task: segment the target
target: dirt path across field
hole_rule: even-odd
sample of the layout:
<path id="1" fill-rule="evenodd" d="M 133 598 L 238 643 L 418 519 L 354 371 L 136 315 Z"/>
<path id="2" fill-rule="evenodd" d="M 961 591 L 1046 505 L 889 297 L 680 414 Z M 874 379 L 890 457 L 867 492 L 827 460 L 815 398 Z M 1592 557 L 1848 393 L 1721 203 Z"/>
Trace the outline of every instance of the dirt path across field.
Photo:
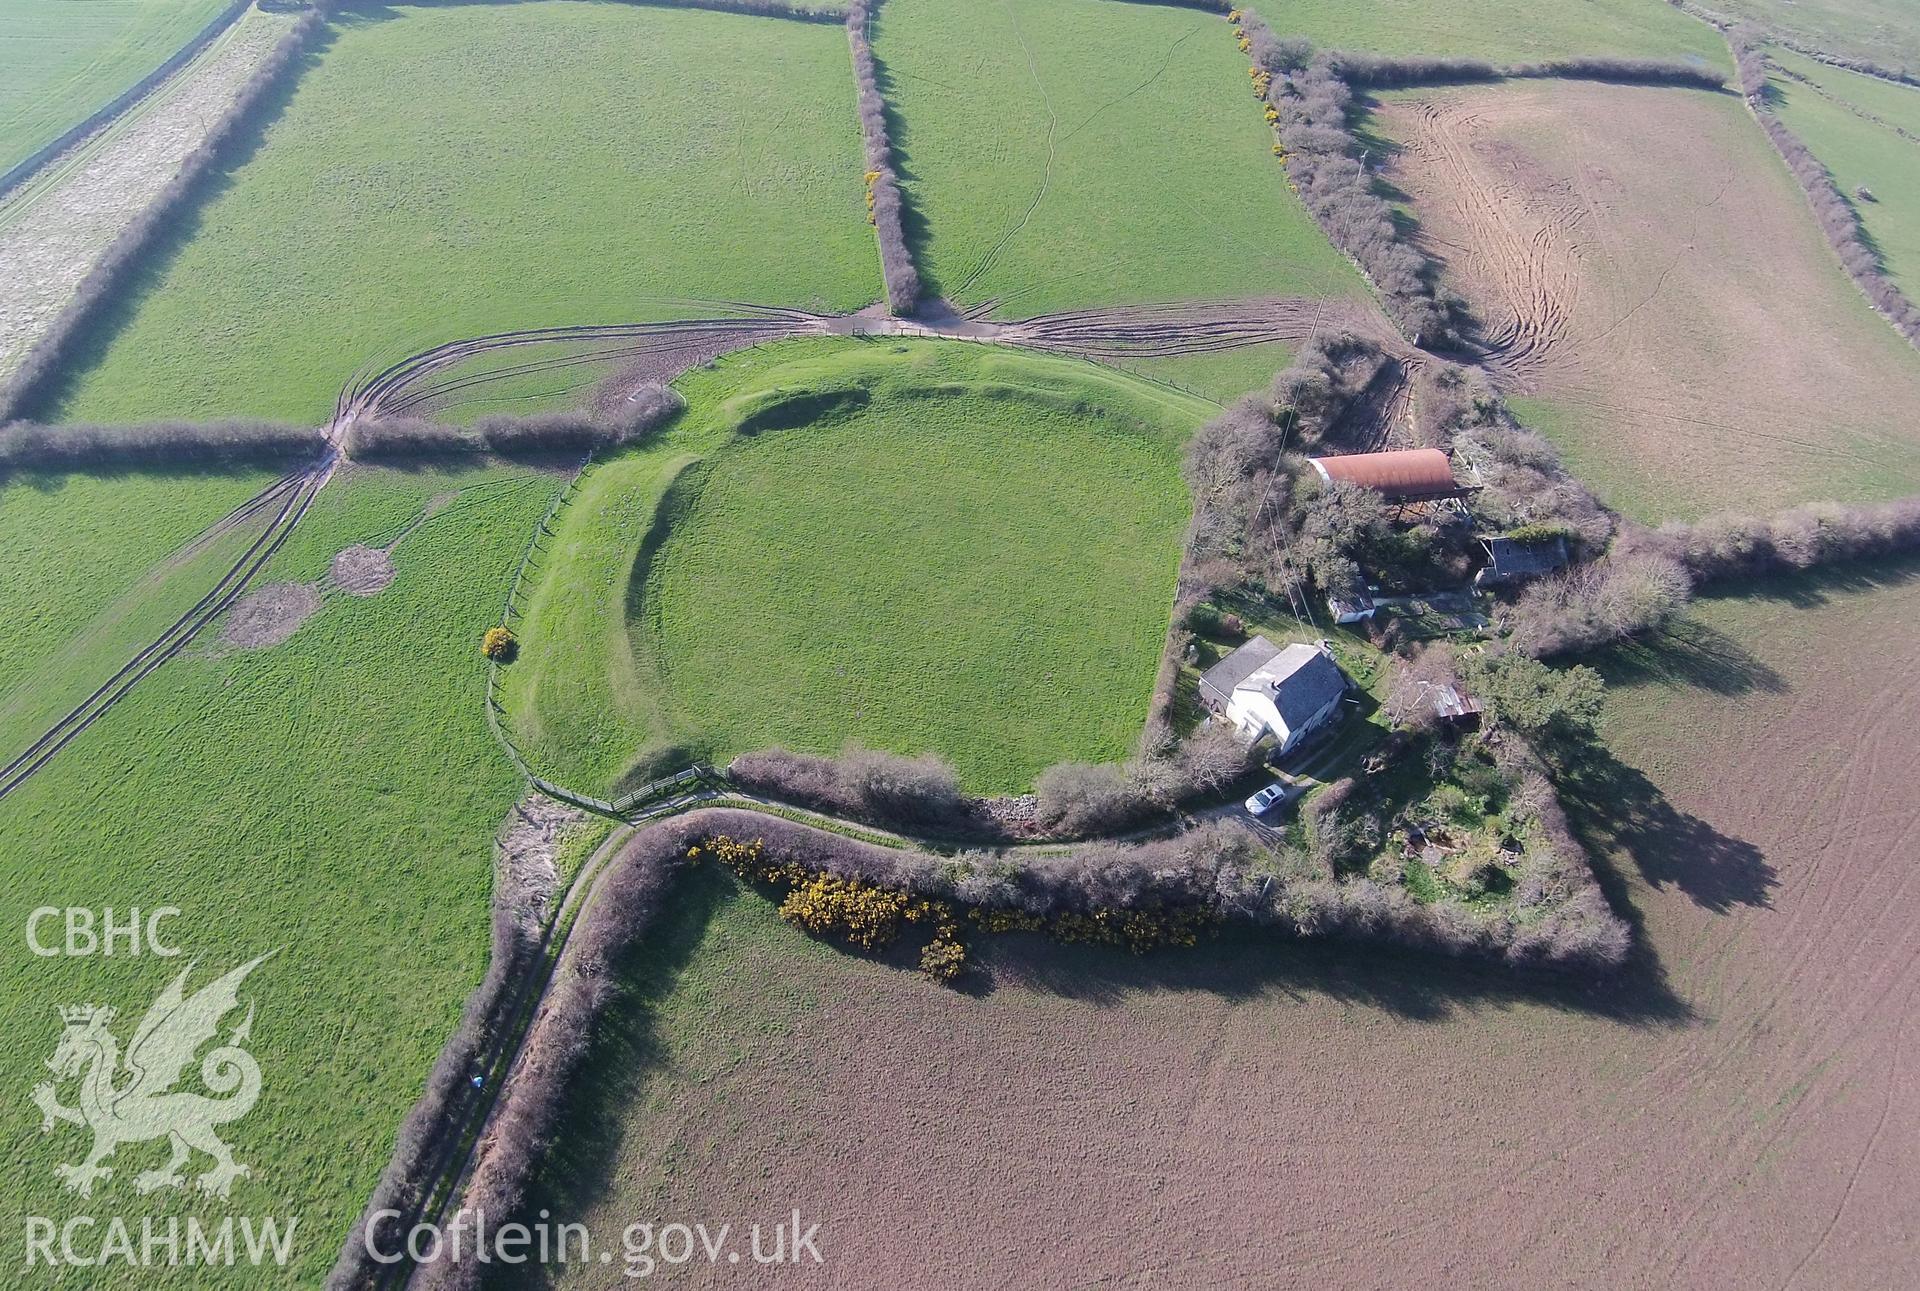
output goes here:
<path id="1" fill-rule="evenodd" d="M 231 105 L 250 76 L 271 53 L 295 16 L 251 9 L 190 62 L 121 117 L 52 160 L 27 183 L 0 200 L 0 380 L 10 374 L 61 309 L 116 235 L 154 201 Z"/>
<path id="2" fill-rule="evenodd" d="M 1299 344 L 1319 332 L 1342 328 L 1373 338 L 1395 361 L 1390 378 L 1354 413 L 1356 441 L 1384 444 L 1406 424 L 1413 375 L 1427 358 L 1407 345 L 1384 316 L 1372 305 L 1301 297 L 1227 302 L 1193 302 L 1068 312 L 1014 321 L 988 320 L 981 309 L 963 315 L 931 301 L 914 317 L 898 318 L 876 313 L 829 315 L 727 302 L 692 302 L 729 313 L 661 322 L 530 329 L 447 343 L 355 378 L 342 393 L 335 419 L 356 415 L 389 417 L 425 414 L 484 394 L 489 384 L 534 373 L 615 364 L 615 374 L 600 393 L 603 400 L 640 381 L 669 381 L 688 368 L 730 351 L 789 337 L 823 335 L 961 340 L 1013 346 L 1110 362 L 1217 352 L 1272 342 Z"/>

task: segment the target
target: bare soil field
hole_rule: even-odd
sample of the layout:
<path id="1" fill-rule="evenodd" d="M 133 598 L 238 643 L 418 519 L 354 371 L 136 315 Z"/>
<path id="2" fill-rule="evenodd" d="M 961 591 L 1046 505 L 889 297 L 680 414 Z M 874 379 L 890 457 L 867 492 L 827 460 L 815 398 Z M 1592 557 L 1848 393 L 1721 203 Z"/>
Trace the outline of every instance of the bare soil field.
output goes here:
<path id="1" fill-rule="evenodd" d="M 782 927 L 766 903 L 716 876 L 690 877 L 637 965 L 555 1171 L 572 1185 L 537 1199 L 615 1243 L 628 1222 L 766 1221 L 797 1207 L 819 1230 L 825 1266 L 781 1280 L 819 1286 L 1895 1286 L 1920 1278 L 1909 1200 L 1920 1177 L 1920 1068 L 1914 1051 L 1920 929 L 1911 916 L 1919 828 L 1920 566 L 1894 574 L 1798 583 L 1779 595 L 1706 601 L 1672 643 L 1615 660 L 1609 731 L 1615 752 L 1581 788 L 1583 825 L 1610 843 L 1612 899 L 1634 913 L 1647 951 L 1621 982 L 1594 991 L 1536 984 L 1443 962 L 1225 939 L 1188 954 L 1139 959 L 1014 938 L 988 944 L 990 983 L 963 994 L 931 985 L 907 970 L 843 956 Z M 744 1285 L 768 1270 L 696 1263 L 671 1270 L 681 1285 Z M 614 1265 L 567 1269 L 563 1282 L 612 1287 L 624 1281 Z"/>
<path id="2" fill-rule="evenodd" d="M 1614 504 L 1645 519 L 1734 507 L 1764 508 L 1820 496 L 1881 496 L 1920 489 L 1920 359 L 1864 302 L 1826 246 L 1801 195 L 1737 97 L 1684 90 L 1552 81 L 1391 94 L 1378 107 L 1376 125 L 1401 145 L 1386 174 L 1410 199 L 1423 242 L 1484 323 L 1496 370 L 1522 399 L 1520 409 L 1563 443 L 1577 471 Z"/>
<path id="3" fill-rule="evenodd" d="M 35 179 L 0 202 L 0 379 L 15 368 L 118 233 L 153 202 L 225 112 L 251 74 L 266 59 L 294 20 L 289 14 L 254 10 L 243 16 L 204 52 L 116 122 L 51 161 Z"/>

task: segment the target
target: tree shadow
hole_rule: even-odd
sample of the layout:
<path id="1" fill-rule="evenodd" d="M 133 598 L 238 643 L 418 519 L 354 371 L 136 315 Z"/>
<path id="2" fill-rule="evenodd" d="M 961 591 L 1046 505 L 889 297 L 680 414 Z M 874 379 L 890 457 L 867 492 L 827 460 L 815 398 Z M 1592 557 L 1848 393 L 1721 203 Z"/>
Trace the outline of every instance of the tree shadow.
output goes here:
<path id="1" fill-rule="evenodd" d="M 1779 878 L 1757 845 L 1724 833 L 1706 821 L 1676 807 L 1644 773 L 1624 763 L 1596 740 L 1583 740 L 1571 749 L 1559 750 L 1557 785 L 1564 806 L 1592 856 L 1627 854 L 1646 882 L 1656 889 L 1676 888 L 1703 909 L 1724 914 L 1739 906 L 1768 907 Z M 1615 899 L 1616 911 L 1627 907 Z"/>
<path id="2" fill-rule="evenodd" d="M 1789 687 L 1780 674 L 1726 634 L 1692 617 L 1681 617 L 1653 636 L 1624 642 L 1592 661 L 1609 685 L 1632 686 L 1658 685 L 1684 686 L 1723 695 L 1737 695 L 1757 691 L 1783 694 Z"/>

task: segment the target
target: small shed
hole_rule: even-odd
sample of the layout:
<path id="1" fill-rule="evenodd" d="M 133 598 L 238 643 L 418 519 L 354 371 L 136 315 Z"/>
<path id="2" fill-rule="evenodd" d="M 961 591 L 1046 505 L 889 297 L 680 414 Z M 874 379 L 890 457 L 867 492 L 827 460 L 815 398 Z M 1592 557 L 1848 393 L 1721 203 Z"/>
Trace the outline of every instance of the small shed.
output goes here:
<path id="1" fill-rule="evenodd" d="M 1427 692 L 1437 716 L 1445 723 L 1462 728 L 1470 729 L 1478 726 L 1483 709 L 1481 702 L 1462 691 L 1457 685 L 1449 683 L 1430 687 Z"/>
<path id="2" fill-rule="evenodd" d="M 1570 559 L 1565 537 L 1556 536 L 1550 539 L 1524 542 L 1504 537 L 1483 539 L 1482 544 L 1488 553 L 1488 563 L 1475 576 L 1475 586 L 1501 585 L 1518 583 L 1553 572 L 1566 566 Z"/>
<path id="3" fill-rule="evenodd" d="M 1404 503 L 1432 501 L 1466 496 L 1470 489 L 1456 481 L 1448 455 L 1439 449 L 1423 448 L 1311 458 L 1309 462 L 1323 481 L 1342 480 L 1374 490 L 1390 501 Z"/>
<path id="4" fill-rule="evenodd" d="M 1327 603 L 1335 623 L 1344 625 L 1372 618 L 1377 611 L 1377 605 L 1369 594 L 1362 592 L 1341 596 L 1328 596 Z"/>

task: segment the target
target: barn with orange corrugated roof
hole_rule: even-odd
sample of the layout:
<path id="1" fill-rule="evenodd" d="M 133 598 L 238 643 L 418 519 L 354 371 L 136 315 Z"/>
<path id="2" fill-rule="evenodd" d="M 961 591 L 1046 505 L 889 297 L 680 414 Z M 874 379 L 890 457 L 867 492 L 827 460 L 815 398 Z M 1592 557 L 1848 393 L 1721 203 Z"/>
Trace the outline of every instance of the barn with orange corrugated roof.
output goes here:
<path id="1" fill-rule="evenodd" d="M 1462 497 L 1471 490 L 1457 481 L 1447 454 L 1438 449 L 1422 448 L 1310 458 L 1310 464 L 1323 481 L 1342 480 L 1374 490 L 1392 502 L 1419 502 Z"/>

